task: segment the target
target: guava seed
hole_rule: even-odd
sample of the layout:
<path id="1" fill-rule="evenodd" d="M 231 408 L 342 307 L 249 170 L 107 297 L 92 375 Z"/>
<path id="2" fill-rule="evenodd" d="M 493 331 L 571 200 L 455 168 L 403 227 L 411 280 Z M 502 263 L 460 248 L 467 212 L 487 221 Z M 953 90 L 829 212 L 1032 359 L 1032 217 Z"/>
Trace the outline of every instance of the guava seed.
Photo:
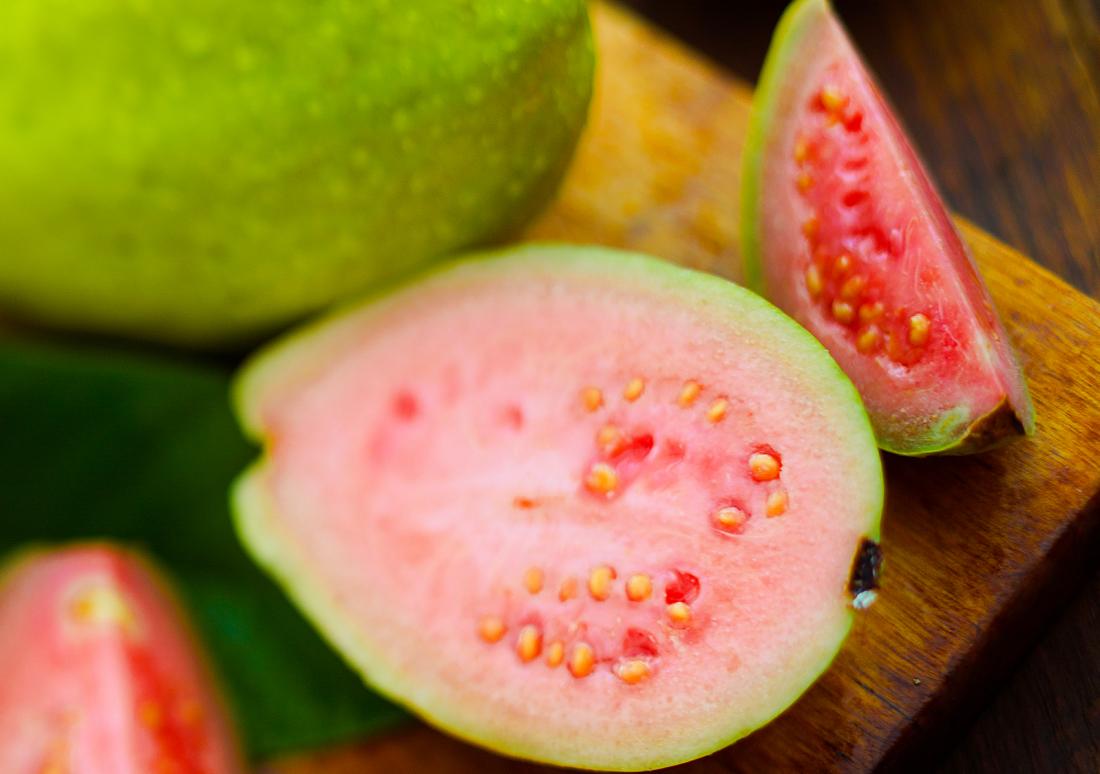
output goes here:
<path id="1" fill-rule="evenodd" d="M 488 616 L 481 619 L 478 629 L 479 634 L 483 640 L 489 643 L 496 643 L 502 638 L 505 632 L 505 625 L 501 618 L 494 616 Z"/>
<path id="2" fill-rule="evenodd" d="M 616 573 L 614 569 L 606 565 L 601 565 L 592 569 L 588 581 L 588 590 L 593 599 L 600 601 L 606 600 L 611 594 L 612 581 L 616 578 Z"/>
<path id="3" fill-rule="evenodd" d="M 643 601 L 649 598 L 652 592 L 652 583 L 650 577 L 645 574 L 634 574 L 628 580 L 626 586 L 626 595 L 629 600 L 635 602 Z"/>

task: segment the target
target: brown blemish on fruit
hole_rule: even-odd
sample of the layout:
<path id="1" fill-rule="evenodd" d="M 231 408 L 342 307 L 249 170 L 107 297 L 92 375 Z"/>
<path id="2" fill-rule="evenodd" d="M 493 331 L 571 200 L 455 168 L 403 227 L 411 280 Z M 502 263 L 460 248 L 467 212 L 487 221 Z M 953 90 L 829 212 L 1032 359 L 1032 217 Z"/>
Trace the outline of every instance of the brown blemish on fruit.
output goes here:
<path id="1" fill-rule="evenodd" d="M 570 657 L 568 668 L 571 674 L 576 678 L 582 678 L 591 674 L 595 665 L 595 654 L 591 646 L 584 642 L 580 642 L 574 645 Z"/>
<path id="2" fill-rule="evenodd" d="M 633 574 L 628 580 L 625 588 L 627 597 L 630 601 L 637 602 L 643 601 L 649 598 L 652 592 L 652 582 L 649 576 L 645 574 Z"/>
<path id="3" fill-rule="evenodd" d="M 542 590 L 544 581 L 544 575 L 542 570 L 537 567 L 530 567 L 525 572 L 523 578 L 523 585 L 530 594 L 537 594 Z"/>
<path id="4" fill-rule="evenodd" d="M 624 682 L 631 685 L 636 684 L 647 678 L 650 673 L 650 668 L 647 662 L 640 660 L 628 660 L 619 663 L 614 670 L 617 677 Z"/>
<path id="5" fill-rule="evenodd" d="M 602 392 L 596 387 L 589 386 L 583 389 L 581 395 L 582 403 L 586 411 L 593 412 L 599 409 L 603 404 L 603 399 Z"/>
<path id="6" fill-rule="evenodd" d="M 807 289 L 812 297 L 817 298 L 822 292 L 824 285 L 822 276 L 820 270 L 816 264 L 811 264 L 807 269 L 805 273 L 805 281 Z"/>
<path id="7" fill-rule="evenodd" d="M 690 407 L 698 397 L 703 387 L 696 381 L 692 380 L 688 380 L 683 386 L 677 400 L 678 405 L 684 408 Z"/>
<path id="8" fill-rule="evenodd" d="M 479 636 L 485 641 L 489 643 L 496 643 L 502 638 L 506 630 L 504 622 L 500 617 L 494 616 L 487 616 L 482 618 L 479 623 L 478 630 Z"/>
<path id="9" fill-rule="evenodd" d="M 591 570 L 588 580 L 588 590 L 593 599 L 599 601 L 603 601 L 609 598 L 611 594 L 612 581 L 617 577 L 615 571 L 612 567 L 605 565 L 600 565 Z"/>
<path id="10" fill-rule="evenodd" d="M 577 597 L 577 588 L 578 584 L 577 579 L 571 576 L 564 579 L 560 584 L 558 596 L 560 601 L 564 602 Z"/>
<path id="11" fill-rule="evenodd" d="M 618 475 L 612 466 L 604 462 L 596 462 L 591 467 L 584 480 L 585 487 L 592 493 L 609 497 L 613 495 L 618 485 Z"/>
<path id="12" fill-rule="evenodd" d="M 728 410 L 728 400 L 719 398 L 711 404 L 706 413 L 706 420 L 713 424 L 716 424 L 724 419 Z"/>
<path id="13" fill-rule="evenodd" d="M 732 505 L 717 509 L 713 515 L 713 520 L 716 527 L 721 530 L 727 532 L 741 532 L 749 517 L 742 508 Z"/>
<path id="14" fill-rule="evenodd" d="M 627 439 L 623 431 L 616 426 L 611 424 L 607 424 L 600 428 L 596 437 L 596 443 L 602 454 L 609 457 L 615 456 L 625 449 L 627 443 Z"/>
<path id="15" fill-rule="evenodd" d="M 531 509 L 536 507 L 537 503 L 535 500 L 527 497 L 518 496 L 513 499 L 513 506 L 521 509 Z"/>
<path id="16" fill-rule="evenodd" d="M 666 612 L 669 619 L 672 624 L 678 626 L 685 626 L 689 624 L 691 620 L 691 607 L 686 603 L 681 601 L 667 605 Z"/>
<path id="17" fill-rule="evenodd" d="M 562 642 L 558 641 L 554 641 L 547 647 L 546 656 L 546 662 L 548 667 L 555 668 L 563 662 L 564 658 L 564 646 Z"/>
<path id="18" fill-rule="evenodd" d="M 930 321 L 928 317 L 921 313 L 913 314 L 909 319 L 908 336 L 909 343 L 913 346 L 923 346 L 928 340 L 930 328 Z"/>
<path id="19" fill-rule="evenodd" d="M 868 538 L 863 538 L 858 546 L 852 566 L 848 588 L 849 592 L 854 596 L 866 591 L 878 588 L 883 558 L 882 552 L 878 543 Z"/>
<path id="20" fill-rule="evenodd" d="M 638 377 L 634 377 L 629 381 L 624 389 L 623 396 L 627 401 L 632 402 L 638 399 L 644 393 L 645 385 L 644 381 Z"/>
<path id="21" fill-rule="evenodd" d="M 768 481 L 776 479 L 780 473 L 781 465 L 779 459 L 774 455 L 768 452 L 753 452 L 749 458 L 748 462 L 750 474 L 755 481 Z"/>
<path id="22" fill-rule="evenodd" d="M 846 325 L 852 322 L 855 316 L 855 311 L 852 305 L 847 302 L 839 300 L 834 300 L 832 307 L 832 312 L 835 319 L 839 322 Z"/>
<path id="23" fill-rule="evenodd" d="M 541 652 L 542 644 L 542 634 L 539 628 L 531 623 L 521 628 L 517 637 L 516 646 L 517 653 L 521 660 L 528 663 L 538 657 Z"/>
<path id="24" fill-rule="evenodd" d="M 864 328 L 857 337 L 857 349 L 862 353 L 869 354 L 875 351 L 881 343 L 881 333 L 877 326 L 872 324 Z"/>
<path id="25" fill-rule="evenodd" d="M 768 495 L 765 504 L 765 512 L 767 517 L 777 517 L 783 515 L 787 511 L 789 503 L 788 495 L 785 489 L 777 489 Z"/>

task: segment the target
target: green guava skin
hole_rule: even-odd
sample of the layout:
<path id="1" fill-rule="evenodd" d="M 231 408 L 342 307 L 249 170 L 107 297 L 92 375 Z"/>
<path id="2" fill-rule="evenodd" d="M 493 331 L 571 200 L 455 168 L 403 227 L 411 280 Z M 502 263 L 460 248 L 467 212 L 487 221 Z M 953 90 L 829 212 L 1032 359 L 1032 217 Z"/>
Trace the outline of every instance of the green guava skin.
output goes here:
<path id="1" fill-rule="evenodd" d="M 595 63 L 584 0 L 420 0 L 415 3 L 380 0 L 271 0 L 261 3 L 208 0 L 7 0 L 0 4 L 0 281 L 0 315 L 20 320 L 201 348 L 230 348 L 459 248 L 495 240 L 517 229 L 548 200 L 562 176 L 586 117 Z"/>

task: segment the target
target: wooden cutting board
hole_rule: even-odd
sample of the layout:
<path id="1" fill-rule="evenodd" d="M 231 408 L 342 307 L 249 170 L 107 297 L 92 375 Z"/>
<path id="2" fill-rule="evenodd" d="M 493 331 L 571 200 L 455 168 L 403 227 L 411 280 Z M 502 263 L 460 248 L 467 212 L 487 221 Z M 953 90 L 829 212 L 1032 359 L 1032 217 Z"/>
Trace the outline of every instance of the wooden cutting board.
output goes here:
<path id="1" fill-rule="evenodd" d="M 880 601 L 860 619 L 832 668 L 785 715 L 740 743 L 684 768 L 691 771 L 865 771 L 884 764 L 909 763 L 932 750 L 945 729 L 958 726 L 1038 633 L 1082 568 L 1096 564 L 1100 517 L 1100 305 L 968 223 L 960 221 L 1023 363 L 1036 406 L 1039 432 L 1004 449 L 974 457 L 927 459 L 886 458 L 887 500 L 883 537 L 886 564 Z M 558 201 L 531 230 L 527 237 L 630 247 L 739 280 L 738 224 L 741 150 L 747 126 L 751 89 L 616 7 L 598 4 L 593 8 L 600 55 L 597 94 L 588 130 Z M 534 771 L 540 768 L 496 757 L 417 724 L 391 735 L 341 749 L 289 758 L 269 764 L 268 770 L 282 774 L 420 771 L 447 772 Z"/>

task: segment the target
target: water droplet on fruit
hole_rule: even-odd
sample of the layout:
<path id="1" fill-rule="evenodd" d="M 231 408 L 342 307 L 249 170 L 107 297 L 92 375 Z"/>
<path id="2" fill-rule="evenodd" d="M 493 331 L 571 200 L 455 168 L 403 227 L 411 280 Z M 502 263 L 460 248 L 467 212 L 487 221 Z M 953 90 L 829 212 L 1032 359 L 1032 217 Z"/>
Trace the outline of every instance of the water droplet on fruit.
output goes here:
<path id="1" fill-rule="evenodd" d="M 667 606 L 666 611 L 669 619 L 672 624 L 678 626 L 685 626 L 690 623 L 691 617 L 691 608 L 686 602 L 675 602 Z"/>
<path id="2" fill-rule="evenodd" d="M 913 346 L 923 346 L 928 340 L 930 328 L 930 320 L 926 315 L 919 313 L 910 316 L 909 321 L 908 337 L 909 343 Z"/>
<path id="3" fill-rule="evenodd" d="M 529 624 L 522 627 L 517 637 L 516 646 L 516 651 L 522 661 L 529 662 L 537 658 L 541 651 L 542 641 L 542 634 L 539 628 L 534 625 Z"/>
<path id="4" fill-rule="evenodd" d="M 857 349 L 862 353 L 869 354 L 875 351 L 878 347 L 881 341 L 881 334 L 877 326 L 872 324 L 863 329 L 859 334 L 857 338 Z"/>
<path id="5" fill-rule="evenodd" d="M 699 579 L 693 574 L 679 570 L 674 570 L 672 580 L 665 585 L 665 602 L 670 604 L 678 602 L 691 603 L 698 597 L 700 586 Z"/>
<path id="6" fill-rule="evenodd" d="M 740 533 L 747 522 L 748 516 L 742 508 L 731 505 L 720 508 L 713 514 L 713 520 L 716 527 L 725 532 L 729 532 Z"/>
<path id="7" fill-rule="evenodd" d="M 533 594 L 537 594 L 542 590 L 544 579 L 543 571 L 537 567 L 530 567 L 525 571 L 523 579 L 523 584 L 529 593 Z"/>
<path id="8" fill-rule="evenodd" d="M 594 412 L 602 406 L 603 402 L 602 392 L 597 387 L 587 387 L 582 390 L 581 397 L 582 403 L 585 409 L 590 412 Z"/>
<path id="9" fill-rule="evenodd" d="M 650 670 L 648 663 L 642 660 L 628 660 L 619 663 L 614 670 L 617 677 L 627 684 L 637 684 L 649 676 Z"/>
<path id="10" fill-rule="evenodd" d="M 615 425 L 608 424 L 601 427 L 597 433 L 596 440 L 597 445 L 602 454 L 607 457 L 611 457 L 615 456 L 624 450 L 627 444 L 627 440 L 625 434 Z"/>
<path id="11" fill-rule="evenodd" d="M 591 674 L 595 665 L 595 654 L 592 648 L 589 644 L 582 642 L 575 644 L 572 650 L 568 666 L 570 673 L 577 678 L 582 678 Z"/>
<path id="12" fill-rule="evenodd" d="M 702 387 L 697 381 L 692 380 L 688 380 L 683 386 L 677 400 L 678 405 L 685 408 L 691 406 L 700 394 Z"/>
<path id="13" fill-rule="evenodd" d="M 578 584 L 576 578 L 572 577 L 566 577 L 561 583 L 559 587 L 559 601 L 565 602 L 576 597 Z"/>
<path id="14" fill-rule="evenodd" d="M 652 592 L 652 582 L 649 576 L 645 574 L 634 574 L 628 580 L 626 586 L 626 596 L 631 601 L 638 602 L 643 601 L 649 598 Z"/>
<path id="15" fill-rule="evenodd" d="M 479 621 L 478 632 L 480 637 L 487 642 L 492 643 L 498 642 L 503 636 L 505 632 L 505 625 L 501 618 L 494 616 L 486 616 Z"/>
<path id="16" fill-rule="evenodd" d="M 789 502 L 788 494 L 785 489 L 779 489 L 769 494 L 765 503 L 765 512 L 768 517 L 775 517 L 783 515 L 787 510 Z"/>
<path id="17" fill-rule="evenodd" d="M 855 319 L 855 311 L 851 304 L 845 301 L 835 300 L 832 305 L 832 312 L 835 319 L 843 324 L 849 324 Z"/>
<path id="18" fill-rule="evenodd" d="M 593 493 L 608 496 L 613 495 L 618 483 L 618 477 L 615 469 L 605 462 L 596 462 L 591 467 L 584 481 L 586 488 Z"/>
<path id="19" fill-rule="evenodd" d="M 722 421 L 725 417 L 728 409 L 728 401 L 720 398 L 713 402 L 707 411 L 706 416 L 707 421 L 715 424 Z"/>
<path id="20" fill-rule="evenodd" d="M 812 263 L 807 269 L 805 273 L 805 280 L 808 291 L 812 297 L 818 297 L 821 293 L 823 289 L 823 279 L 819 268 Z"/>
<path id="21" fill-rule="evenodd" d="M 770 453 L 766 452 L 755 452 L 749 456 L 749 468 L 752 478 L 756 481 L 765 481 L 772 480 L 778 477 L 780 473 L 780 462 L 777 457 Z"/>
<path id="22" fill-rule="evenodd" d="M 558 641 L 553 641 L 548 647 L 546 653 L 546 663 L 551 668 L 555 668 L 563 662 L 564 658 L 564 646 L 562 642 Z"/>
<path id="23" fill-rule="evenodd" d="M 591 570 L 588 581 L 588 590 L 593 599 L 600 601 L 606 600 L 611 594 L 612 581 L 616 578 L 616 573 L 614 569 L 606 565 L 600 565 Z"/>
<path id="24" fill-rule="evenodd" d="M 635 377 L 628 382 L 623 393 L 623 397 L 628 401 L 632 402 L 638 399 L 643 394 L 645 387 L 645 383 L 641 378 Z"/>

